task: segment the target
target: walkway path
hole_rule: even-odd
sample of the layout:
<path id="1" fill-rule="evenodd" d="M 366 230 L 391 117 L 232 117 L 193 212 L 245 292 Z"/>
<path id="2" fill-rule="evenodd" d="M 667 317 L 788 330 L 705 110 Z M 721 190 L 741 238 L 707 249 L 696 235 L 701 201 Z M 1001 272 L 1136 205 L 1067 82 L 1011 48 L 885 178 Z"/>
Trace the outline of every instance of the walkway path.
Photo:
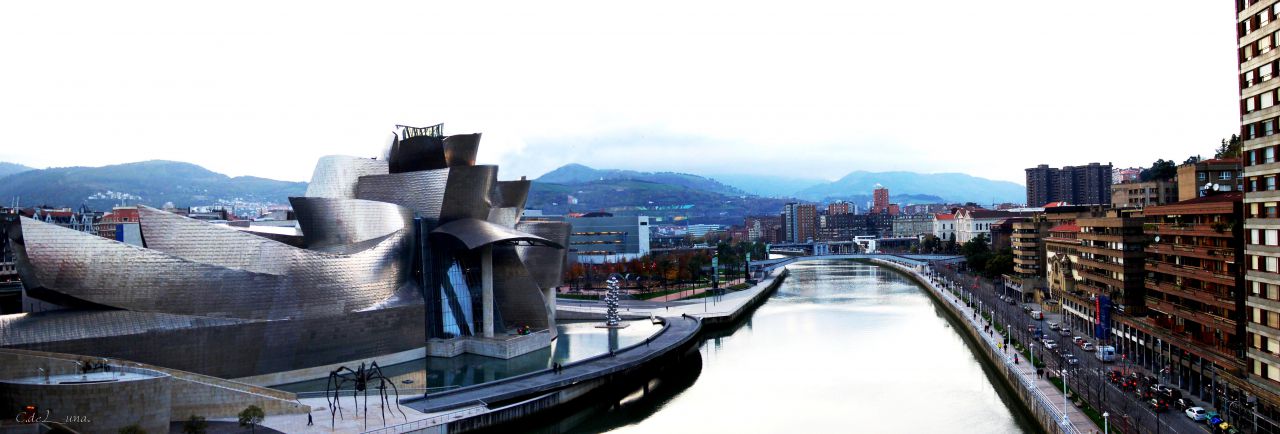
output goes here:
<path id="1" fill-rule="evenodd" d="M 700 324 L 696 319 L 684 317 L 663 317 L 666 323 L 663 329 L 649 339 L 616 352 L 586 359 L 563 367 L 561 372 L 557 373 L 550 369 L 429 395 L 424 398 L 405 400 L 404 405 L 425 413 L 433 413 L 471 406 L 478 404 L 495 403 L 528 397 L 631 368 L 665 353 L 673 348 L 678 347 L 694 338 L 700 329 Z"/>
<path id="2" fill-rule="evenodd" d="M 1052 409 L 1053 413 L 1060 414 L 1064 408 L 1070 423 L 1064 431 L 1083 433 L 1103 430 L 1078 408 L 1073 405 L 1067 405 L 1061 389 L 1056 387 L 1045 378 L 1037 378 L 1034 367 L 1024 359 L 1017 364 L 1013 364 L 1013 352 L 1006 352 L 1004 364 L 1018 374 L 1022 384 L 1017 386 L 1034 388 L 1038 400 L 1042 404 Z M 983 337 L 982 342 L 991 349 L 1001 352 L 998 345 L 1004 343 L 1004 335 L 994 332 L 982 333 L 985 322 L 977 312 L 963 303 L 953 294 L 940 288 L 947 283 L 926 276 L 927 268 L 921 265 L 909 266 L 880 259 L 878 263 L 891 265 L 900 270 L 914 275 L 924 282 L 930 282 L 926 287 L 962 313 L 963 320 Z"/>
<path id="3" fill-rule="evenodd" d="M 682 301 L 666 302 L 655 299 L 643 302 L 625 303 L 625 314 L 649 316 L 691 315 L 705 320 L 720 321 L 738 316 L 759 296 L 770 289 L 777 280 L 783 278 L 785 270 L 782 266 L 768 271 L 767 276 L 752 287 L 745 290 L 729 292 L 724 295 Z M 564 303 L 557 302 L 557 310 L 564 312 L 583 312 L 603 315 L 606 310 L 602 302 L 580 303 L 576 302 Z"/>

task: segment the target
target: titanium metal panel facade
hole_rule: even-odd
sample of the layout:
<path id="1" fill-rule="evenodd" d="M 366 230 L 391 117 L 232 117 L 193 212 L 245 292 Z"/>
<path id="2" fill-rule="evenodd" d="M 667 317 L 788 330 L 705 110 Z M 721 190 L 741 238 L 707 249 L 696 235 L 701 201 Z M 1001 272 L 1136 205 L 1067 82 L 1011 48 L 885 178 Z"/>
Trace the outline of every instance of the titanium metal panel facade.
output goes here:
<path id="1" fill-rule="evenodd" d="M 493 273 L 495 330 L 503 332 L 519 326 L 554 327 L 554 287 L 560 284 L 569 229 L 564 223 L 522 224 L 520 220 L 530 181 L 497 182 L 497 166 L 475 166 L 480 134 L 444 137 L 420 136 L 395 142 L 387 161 L 341 156 L 322 157 L 317 165 L 306 197 L 291 199 L 302 234 L 245 230 L 205 222 L 146 207 L 139 207 L 140 247 L 29 219 L 15 219 L 5 227 L 28 298 L 54 310 L 0 317 L 0 346 L 128 359 L 220 377 L 237 378 L 345 362 L 420 348 L 429 337 L 473 336 L 483 325 L 481 275 Z M 479 251 L 490 246 L 494 249 L 493 269 L 480 269 Z M 517 225 L 551 237 L 516 230 Z"/>
<path id="2" fill-rule="evenodd" d="M 413 213 L 410 209 L 390 203 L 353 199 L 342 199 L 299 197 L 290 198 L 290 202 L 298 217 L 298 222 L 303 232 L 304 244 L 306 248 L 318 250 L 360 243 L 379 238 L 412 228 Z"/>
<path id="3" fill-rule="evenodd" d="M 441 225 L 431 232 L 434 235 L 451 237 L 459 241 L 469 250 L 476 249 L 491 244 L 524 242 L 532 244 L 546 245 L 554 247 L 562 247 L 557 244 L 541 237 L 511 229 L 484 220 L 470 219 L 460 219 Z"/>
<path id="4" fill-rule="evenodd" d="M 560 287 L 563 279 L 566 255 L 566 250 L 562 248 L 532 245 L 517 246 L 516 250 L 524 264 L 539 287 L 546 289 Z M 517 225 L 518 230 L 538 236 L 561 245 L 567 245 L 571 226 L 565 222 L 542 221 L 522 222 Z"/>
<path id="5" fill-rule="evenodd" d="M 388 165 L 386 161 L 348 156 L 334 155 L 319 158 L 306 192 L 306 197 L 321 197 L 354 199 L 356 195 L 356 185 L 359 178 L 363 176 L 388 174 Z"/>
<path id="6" fill-rule="evenodd" d="M 496 180 L 497 166 L 466 166 L 433 170 L 362 177 L 357 186 L 357 198 L 392 203 L 407 207 L 415 211 L 421 217 L 441 222 L 464 218 L 487 219 L 490 210 L 489 195 Z"/>

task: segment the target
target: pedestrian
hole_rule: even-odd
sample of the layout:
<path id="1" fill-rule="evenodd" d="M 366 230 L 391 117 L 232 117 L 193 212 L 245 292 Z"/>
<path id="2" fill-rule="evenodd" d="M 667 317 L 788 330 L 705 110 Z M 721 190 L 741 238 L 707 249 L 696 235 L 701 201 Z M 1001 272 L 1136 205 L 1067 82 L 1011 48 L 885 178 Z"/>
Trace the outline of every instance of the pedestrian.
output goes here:
<path id="1" fill-rule="evenodd" d="M 313 422 L 312 415 L 309 411 L 308 414 L 308 419 L 307 426 L 313 426 Z"/>

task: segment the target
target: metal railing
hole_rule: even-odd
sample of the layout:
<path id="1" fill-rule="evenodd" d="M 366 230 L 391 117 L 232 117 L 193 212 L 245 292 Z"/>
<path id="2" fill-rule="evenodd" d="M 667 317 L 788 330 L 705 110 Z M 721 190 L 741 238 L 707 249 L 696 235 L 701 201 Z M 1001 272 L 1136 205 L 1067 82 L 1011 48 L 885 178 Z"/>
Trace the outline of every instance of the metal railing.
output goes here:
<path id="1" fill-rule="evenodd" d="M 411 432 L 445 424 L 454 421 L 467 418 L 476 415 L 484 413 L 488 411 L 488 404 L 481 400 L 472 401 L 475 405 L 428 418 L 408 422 L 365 432 L 375 434 L 386 434 Z"/>

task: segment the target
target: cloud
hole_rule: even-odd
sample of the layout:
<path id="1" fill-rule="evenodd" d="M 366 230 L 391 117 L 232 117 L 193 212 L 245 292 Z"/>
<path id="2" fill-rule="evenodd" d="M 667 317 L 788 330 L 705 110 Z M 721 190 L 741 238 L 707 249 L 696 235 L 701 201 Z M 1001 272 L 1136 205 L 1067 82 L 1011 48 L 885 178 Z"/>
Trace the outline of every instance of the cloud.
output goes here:
<path id="1" fill-rule="evenodd" d="M 504 164 L 503 176 L 536 175 L 566 163 L 634 169 L 797 174 L 834 178 L 854 169 L 965 173 L 1021 182 L 1024 167 L 1109 162 L 1124 166 L 1210 153 L 1219 139 L 1239 129 L 1233 9 L 1228 3 L 1159 1 L 1046 3 L 1009 1 L 973 2 L 922 0 L 907 8 L 895 2 L 653 2 L 643 3 L 379 3 L 359 6 L 306 3 L 241 3 L 217 7 L 159 2 L 127 5 L 22 3 L 7 6 L 0 22 L 9 67 L 0 71 L 0 159 L 36 166 L 99 165 L 159 158 L 194 162 L 227 174 L 306 180 L 317 157 L 328 154 L 380 155 L 393 124 L 426 125 L 443 122 L 450 133 L 485 132 L 480 159 Z"/>

